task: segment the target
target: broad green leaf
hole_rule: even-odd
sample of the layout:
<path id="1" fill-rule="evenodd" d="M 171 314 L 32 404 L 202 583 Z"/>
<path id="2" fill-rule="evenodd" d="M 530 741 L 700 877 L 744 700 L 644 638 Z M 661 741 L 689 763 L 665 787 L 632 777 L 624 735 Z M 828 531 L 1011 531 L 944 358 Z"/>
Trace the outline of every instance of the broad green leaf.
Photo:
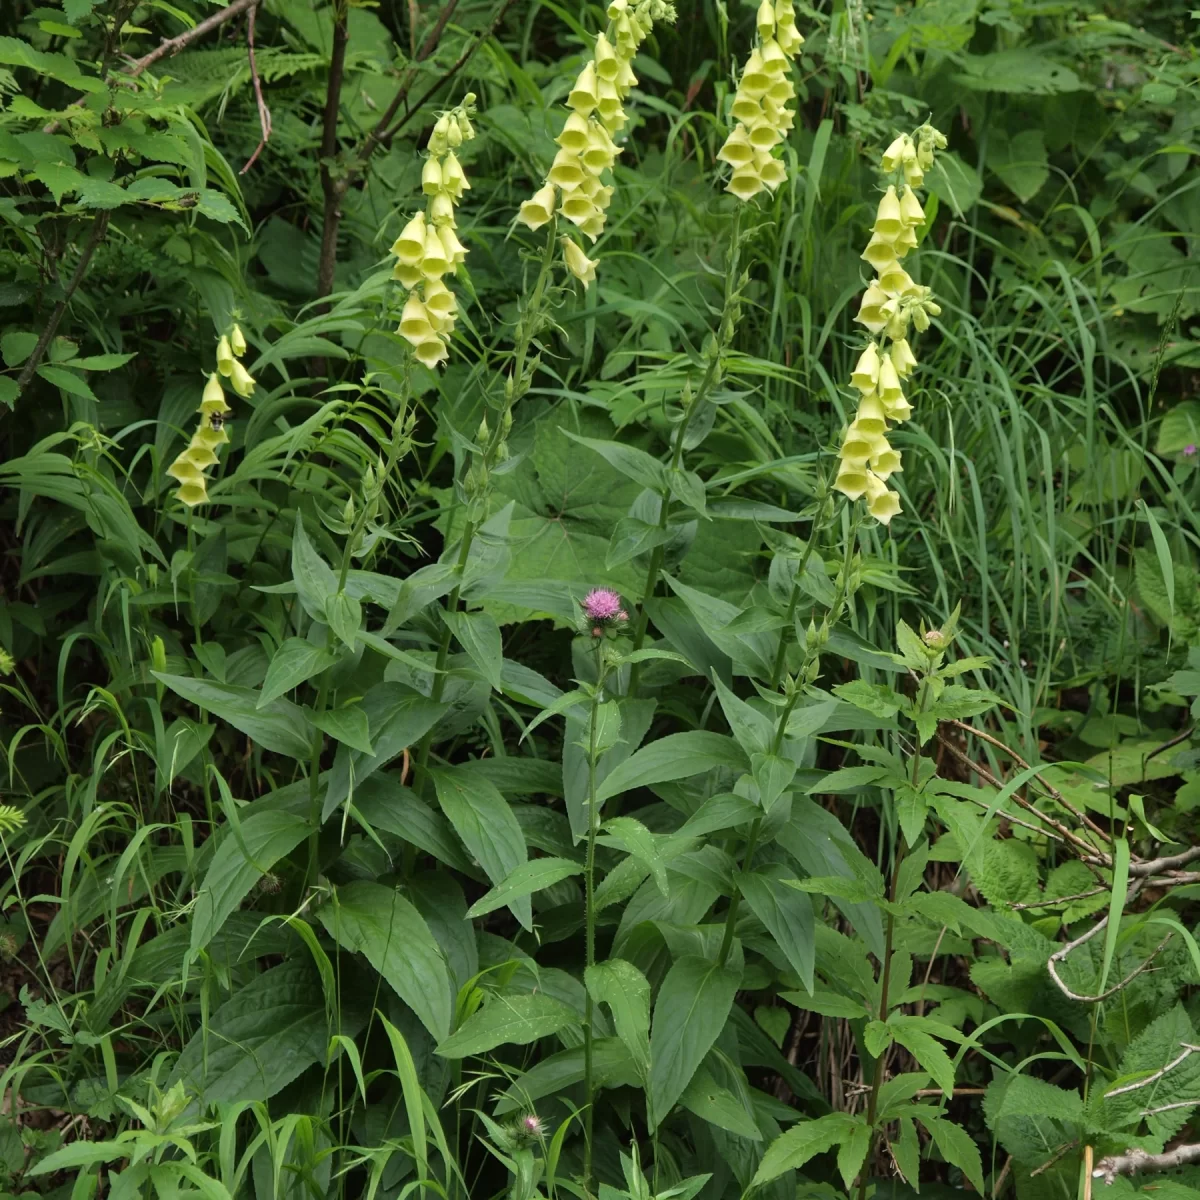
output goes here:
<path id="1" fill-rule="evenodd" d="M 367 755 L 373 755 L 374 751 L 370 740 L 368 718 L 364 710 L 356 704 L 312 714 L 310 718 L 315 726 L 334 739 Z"/>
<path id="2" fill-rule="evenodd" d="M 300 816 L 282 811 L 251 812 L 240 823 L 240 840 L 229 827 L 225 830 L 196 896 L 191 931 L 189 952 L 192 956 L 206 947 L 254 886 L 277 861 L 292 851 L 308 835 L 310 823 Z"/>
<path id="3" fill-rule="evenodd" d="M 664 979 L 655 1003 L 651 1040 L 651 1066 L 648 1120 L 652 1129 L 656 1128 L 669 1114 L 724 1027 L 740 982 L 741 972 L 728 965 L 721 966 L 697 956 L 685 956 L 674 963 Z"/>
<path id="4" fill-rule="evenodd" d="M 953 1092 L 955 1073 L 953 1063 L 939 1042 L 923 1027 L 930 1024 L 929 1019 L 894 1014 L 888 1019 L 888 1025 L 896 1042 L 908 1049 L 922 1069 L 928 1072 L 938 1086 L 948 1095 Z"/>
<path id="5" fill-rule="evenodd" d="M 485 612 L 445 611 L 442 615 L 457 641 L 494 690 L 502 691 L 503 646 L 500 630 L 494 618 Z"/>
<path id="6" fill-rule="evenodd" d="M 272 656 L 257 704 L 260 708 L 309 679 L 321 673 L 337 661 L 334 655 L 304 639 L 298 638 L 289 638 L 282 643 Z"/>
<path id="7" fill-rule="evenodd" d="M 362 612 L 360 602 L 344 591 L 339 591 L 326 599 L 324 613 L 330 629 L 334 634 L 350 651 L 354 650 L 362 621 Z"/>
<path id="8" fill-rule="evenodd" d="M 774 940 L 805 987 L 811 991 L 813 984 L 815 953 L 813 904 L 807 895 L 766 874 L 747 872 L 738 876 L 738 885 L 746 902 Z"/>
<path id="9" fill-rule="evenodd" d="M 762 1141 L 762 1135 L 752 1115 L 734 1093 L 718 1084 L 702 1065 L 695 1074 L 680 1098 L 681 1106 L 707 1122 L 741 1137 L 754 1141 Z"/>
<path id="10" fill-rule="evenodd" d="M 264 972 L 215 1010 L 185 1046 L 167 1083 L 181 1081 L 200 1103 L 209 1105 L 269 1099 L 313 1064 L 324 1061 L 330 1033 L 326 1002 L 315 968 L 299 957 Z M 343 997 L 338 1033 L 353 1037 L 364 1023 L 364 1015 Z"/>
<path id="11" fill-rule="evenodd" d="M 704 731 L 691 731 L 666 735 L 637 751 L 612 771 L 596 791 L 599 804 L 612 797 L 637 788 L 696 775 L 718 767 L 727 767 L 736 772 L 746 772 L 749 767 L 748 760 L 735 741 L 728 736 Z"/>
<path id="12" fill-rule="evenodd" d="M 642 823 L 631 817 L 617 817 L 605 822 L 603 829 L 606 836 L 600 839 L 603 844 L 618 847 L 641 861 L 648 869 L 660 892 L 664 897 L 668 895 L 668 884 L 666 872 L 666 863 L 654 836 Z"/>
<path id="13" fill-rule="evenodd" d="M 789 991 L 779 993 L 780 998 L 800 1008 L 833 1018 L 860 1019 L 865 1018 L 869 1015 L 866 1008 L 858 1001 L 843 995 L 818 989 L 811 994 Z"/>
<path id="14" fill-rule="evenodd" d="M 645 488 L 661 491 L 668 489 L 668 470 L 661 462 L 644 451 L 620 442 L 586 437 L 562 428 L 562 433 L 573 441 L 597 453 L 619 472 Z"/>
<path id="15" fill-rule="evenodd" d="M 337 576 L 321 557 L 308 538 L 301 515 L 298 511 L 293 535 L 291 561 L 293 578 L 301 604 L 309 616 L 315 620 L 325 620 L 326 605 L 338 591 Z"/>
<path id="16" fill-rule="evenodd" d="M 494 784 L 477 774 L 451 768 L 430 769 L 440 807 L 469 852 L 478 862 L 494 885 L 499 887 L 528 856 L 524 835 L 510 807 Z M 507 905 L 525 928 L 531 928 L 532 916 L 530 900 L 528 894 L 514 895 Z"/>
<path id="17" fill-rule="evenodd" d="M 649 1036 L 650 1024 L 650 986 L 642 972 L 626 960 L 615 958 L 586 968 L 585 977 L 587 990 L 596 1004 L 606 1004 L 610 1011 L 617 1034 L 626 1047 L 644 1083 L 648 1080 L 651 1062 Z"/>
<path id="18" fill-rule="evenodd" d="M 1002 131 L 989 139 L 987 167 L 996 174 L 1021 203 L 1026 203 L 1034 197 L 1049 179 L 1050 171 L 1045 143 L 1045 135 L 1041 129 L 1034 128 L 1018 131 L 1010 137 Z"/>
<path id="19" fill-rule="evenodd" d="M 568 1005 L 547 995 L 535 994 L 496 995 L 480 1010 L 471 1016 L 448 1038 L 438 1045 L 436 1053 L 445 1058 L 464 1058 L 483 1054 L 504 1045 L 523 1045 L 579 1025 L 580 1014 Z"/>
<path id="20" fill-rule="evenodd" d="M 308 722 L 298 706 L 281 697 L 259 707 L 260 693 L 248 688 L 153 671 L 153 676 L 185 699 L 210 712 L 242 732 L 261 748 L 303 761 L 307 760 L 311 748 Z"/>
<path id="21" fill-rule="evenodd" d="M 485 915 L 522 897 L 527 897 L 564 879 L 582 873 L 583 869 L 579 864 L 562 858 L 545 857 L 530 860 L 520 864 L 497 886 L 493 888 L 470 907 L 466 916 L 473 918 Z M 532 929 L 532 920 L 526 928 Z"/>
<path id="22" fill-rule="evenodd" d="M 333 901 L 321 907 L 317 913 L 328 934 L 345 949 L 363 954 L 437 1040 L 446 1038 L 450 1028 L 453 991 L 446 963 L 429 927 L 416 908 L 394 888 L 361 879 L 335 890 Z"/>
<path id="23" fill-rule="evenodd" d="M 500 1095 L 495 1111 L 497 1117 L 508 1115 L 516 1111 L 533 1109 L 539 1100 L 564 1094 L 584 1079 L 584 1051 L 581 1045 L 547 1056 L 518 1078 Z M 626 1046 L 618 1037 L 596 1038 L 593 1043 L 593 1079 L 597 1087 L 636 1087 L 642 1084 Z"/>

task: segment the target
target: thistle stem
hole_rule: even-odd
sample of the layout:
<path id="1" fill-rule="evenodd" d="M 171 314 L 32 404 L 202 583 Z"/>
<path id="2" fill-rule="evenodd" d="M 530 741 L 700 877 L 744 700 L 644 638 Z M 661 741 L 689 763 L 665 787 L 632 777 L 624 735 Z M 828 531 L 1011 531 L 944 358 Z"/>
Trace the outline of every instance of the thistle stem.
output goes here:
<path id="1" fill-rule="evenodd" d="M 598 754 L 598 714 L 606 672 L 603 653 L 603 639 L 596 639 L 596 685 L 591 697 L 589 716 L 588 775 L 588 830 L 585 867 L 585 987 L 587 970 L 595 964 L 595 939 L 596 917 L 594 903 L 595 848 L 599 825 L 596 797 L 596 766 Z M 584 1085 L 585 1089 L 583 1186 L 586 1193 L 591 1194 L 595 1091 L 593 1070 L 594 1014 L 591 992 L 587 989 L 585 996 L 584 1043 Z"/>

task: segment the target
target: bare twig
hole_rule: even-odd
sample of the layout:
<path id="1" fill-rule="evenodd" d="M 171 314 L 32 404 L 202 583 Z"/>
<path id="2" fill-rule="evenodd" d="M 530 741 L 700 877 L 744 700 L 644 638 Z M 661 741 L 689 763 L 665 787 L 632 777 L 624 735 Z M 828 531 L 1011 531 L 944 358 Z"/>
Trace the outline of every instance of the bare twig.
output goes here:
<path id="1" fill-rule="evenodd" d="M 1066 843 L 1078 853 L 1081 848 L 1091 854 L 1096 848 L 1082 839 L 1067 827 L 1040 811 L 1028 801 L 1014 794 L 1013 801 L 1051 829 L 1031 825 L 1007 812 L 1002 813 L 1005 819 L 1053 840 Z M 998 790 L 1002 790 L 1004 785 L 985 767 L 973 759 L 951 741 L 939 734 L 939 742 L 966 767 L 980 776 L 984 781 Z M 981 807 L 990 807 L 982 802 L 976 802 Z"/>
<path id="2" fill-rule="evenodd" d="M 408 97 L 417 72 L 408 73 L 379 120 L 357 149 L 347 156 L 335 178 L 322 163 L 322 180 L 325 196 L 321 252 L 318 269 L 318 297 L 325 297 L 332 290 L 338 236 L 341 217 L 341 200 L 354 181 L 359 177 L 378 148 L 389 143 L 430 98 L 457 74 L 487 39 L 494 35 L 514 0 L 502 0 L 494 18 L 484 30 L 479 31 L 453 64 L 437 78 L 415 103 L 409 105 Z M 458 0 L 448 0 L 417 53 L 415 61 L 420 62 L 430 57 L 439 45 L 446 27 L 458 4 Z M 322 157 L 331 159 L 336 150 L 336 136 L 332 149 L 326 152 L 323 143 Z M 392 125 L 403 104 L 405 114 Z"/>
<path id="3" fill-rule="evenodd" d="M 1169 933 L 1150 954 L 1146 960 L 1121 980 L 1100 994 L 1089 996 L 1073 992 L 1064 982 L 1058 973 L 1058 963 L 1063 961 L 1068 953 L 1090 939 L 1108 924 L 1107 914 L 1101 921 L 1085 934 L 1053 954 L 1047 962 L 1047 970 L 1056 985 L 1068 999 L 1082 1003 L 1098 1003 L 1120 991 L 1151 966 L 1154 960 L 1166 946 L 1174 934 Z"/>
<path id="4" fill-rule="evenodd" d="M 1163 1067 L 1142 1079 L 1132 1083 L 1105 1092 L 1103 1098 L 1107 1099 L 1139 1090 L 1156 1082 L 1187 1059 L 1193 1053 L 1200 1052 L 1200 1046 L 1184 1043 L 1180 1043 L 1184 1048 L 1182 1053 Z"/>
<path id="5" fill-rule="evenodd" d="M 1092 1195 L 1094 1148 L 1091 1144 L 1087 1144 L 1084 1148 L 1084 1186 L 1082 1200 L 1091 1200 Z"/>
<path id="6" fill-rule="evenodd" d="M 1172 871 L 1178 868 L 1200 859 L 1200 846 L 1194 846 L 1188 850 L 1175 855 L 1163 857 L 1149 861 L 1135 862 L 1130 865 L 1129 872 L 1131 876 L 1140 877 L 1152 876 Z"/>
<path id="7" fill-rule="evenodd" d="M 252 6 L 249 11 L 247 36 L 248 58 L 261 126 L 261 139 L 256 149 L 239 173 L 243 175 L 250 170 L 269 140 L 272 130 L 272 121 L 270 111 L 264 101 L 261 84 L 255 61 L 255 31 L 257 7 Z"/>
<path id="8" fill-rule="evenodd" d="M 1034 776 L 1054 801 L 1064 808 L 1105 841 L 1112 842 L 1111 835 L 1100 826 L 1091 818 L 1077 808 L 1046 780 L 1040 772 L 1035 772 Z M 951 719 L 947 723 L 963 732 L 976 737 L 1005 752 L 1024 770 L 1031 769 L 1029 764 L 1015 751 L 999 739 L 988 733 L 957 719 Z"/>
<path id="9" fill-rule="evenodd" d="M 331 293 L 336 265 L 337 238 L 341 215 L 340 204 L 346 186 L 335 174 L 335 157 L 337 153 L 337 133 L 348 36 L 348 12 L 344 1 L 335 5 L 333 39 L 324 110 L 320 151 L 320 178 L 324 200 L 322 238 L 318 267 L 317 293 L 320 298 Z"/>
<path id="10" fill-rule="evenodd" d="M 163 57 L 175 55 L 192 43 L 246 10 L 255 8 L 262 0 L 235 0 L 230 5 L 206 18 L 191 29 L 173 38 L 164 40 L 152 51 L 132 63 L 124 73 L 132 77 L 136 77 Z"/>
<path id="11" fill-rule="evenodd" d="M 1132 1175 L 1137 1173 L 1167 1171 L 1183 1165 L 1200 1162 L 1200 1144 L 1183 1144 L 1161 1154 L 1150 1154 L 1135 1147 L 1125 1154 L 1106 1157 L 1097 1164 L 1092 1173 L 1094 1178 L 1103 1178 L 1106 1184 L 1111 1184 L 1118 1175 Z"/>
<path id="12" fill-rule="evenodd" d="M 1197 726 L 1193 725 L 1156 747 L 1144 756 L 1143 763 L 1147 762 L 1152 758 L 1188 740 L 1196 730 Z"/>
<path id="13" fill-rule="evenodd" d="M 95 251 L 105 235 L 111 214 L 110 210 L 104 210 L 93 220 L 91 232 L 81 251 L 80 258 L 66 288 L 62 298 L 55 306 L 48 321 L 23 368 L 17 380 L 17 397 L 19 397 L 32 378 L 57 330 L 75 292 L 81 284 Z"/>
<path id="14" fill-rule="evenodd" d="M 1082 892 L 1059 897 L 1048 898 L 1041 901 L 1014 904 L 1009 907 L 1015 911 L 1054 906 L 1060 904 L 1092 897 L 1109 891 L 1108 886 L 1098 886 L 1098 887 Z"/>
<path id="15" fill-rule="evenodd" d="M 1141 1117 L 1146 1117 L 1169 1111 L 1192 1107 L 1200 1105 L 1200 1097 L 1195 1099 L 1179 1101 L 1144 1110 L 1140 1113 Z"/>

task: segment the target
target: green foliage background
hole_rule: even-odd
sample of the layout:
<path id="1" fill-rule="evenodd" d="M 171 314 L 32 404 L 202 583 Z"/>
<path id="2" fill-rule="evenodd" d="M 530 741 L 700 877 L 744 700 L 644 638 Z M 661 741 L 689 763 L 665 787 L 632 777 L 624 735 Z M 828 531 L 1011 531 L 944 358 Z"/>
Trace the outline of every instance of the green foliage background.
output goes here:
<path id="1" fill-rule="evenodd" d="M 788 182 L 736 215 L 715 157 L 755 8 L 690 0 L 644 44 L 596 285 L 537 284 L 545 241 L 513 220 L 549 165 L 566 95 L 605 19 L 597 4 L 263 0 L 188 38 L 220 6 L 196 0 L 7 0 L 0 12 L 0 851 L 0 1194 L 17 1196 L 394 1197 L 895 1197 L 960 1189 L 1059 1200 L 1094 1189 L 1117 1200 L 1144 1188 L 1196 1200 L 1195 1167 L 1133 1178 L 1112 1156 L 1184 1144 L 1200 1098 L 1195 890 L 1200 612 L 1197 571 L 1200 326 L 1197 15 L 1182 3 L 959 0 L 801 7 L 798 119 L 784 150 Z M 943 313 L 924 339 L 899 485 L 906 511 L 884 530 L 829 491 L 859 342 L 853 326 L 882 147 L 928 118 L 951 139 L 930 177 L 919 263 Z M 478 96 L 458 231 L 469 252 L 450 364 L 426 372 L 400 337 L 388 247 L 421 200 L 421 152 L 438 112 Z M 237 402 L 206 506 L 185 511 L 164 471 L 185 443 L 216 342 L 238 321 L 258 390 Z M 598 642 L 579 618 L 583 594 L 601 584 L 621 592 L 630 626 Z"/>

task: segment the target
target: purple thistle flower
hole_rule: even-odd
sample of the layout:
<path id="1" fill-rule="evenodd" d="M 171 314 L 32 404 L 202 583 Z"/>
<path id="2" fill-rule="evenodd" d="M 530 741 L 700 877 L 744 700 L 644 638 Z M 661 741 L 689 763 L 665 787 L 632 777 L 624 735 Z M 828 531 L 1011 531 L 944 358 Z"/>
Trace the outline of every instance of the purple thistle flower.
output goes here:
<path id="1" fill-rule="evenodd" d="M 1197 451 L 1197 446 L 1194 444 L 1189 444 L 1184 447 L 1182 452 L 1185 457 L 1191 457 L 1195 455 Z"/>
<path id="2" fill-rule="evenodd" d="M 529 1138 L 541 1138 L 545 1131 L 545 1125 L 538 1115 L 531 1113 L 520 1118 L 520 1128 L 522 1133 Z"/>
<path id="3" fill-rule="evenodd" d="M 583 601 L 583 611 L 589 622 L 605 622 L 620 619 L 623 611 L 619 594 L 614 590 L 607 588 L 595 588 L 588 592 Z"/>

